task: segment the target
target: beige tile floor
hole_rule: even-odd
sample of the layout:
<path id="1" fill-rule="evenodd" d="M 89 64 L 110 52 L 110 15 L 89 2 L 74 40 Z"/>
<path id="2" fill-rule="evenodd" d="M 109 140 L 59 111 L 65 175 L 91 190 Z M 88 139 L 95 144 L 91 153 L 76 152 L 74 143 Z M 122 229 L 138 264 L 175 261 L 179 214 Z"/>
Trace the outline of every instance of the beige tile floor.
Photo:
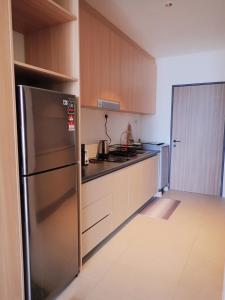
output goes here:
<path id="1" fill-rule="evenodd" d="M 169 220 L 155 219 L 142 215 L 138 215 L 121 230 L 104 246 L 84 264 L 83 269 L 78 278 L 72 282 L 64 292 L 59 296 L 58 300 L 184 300 L 221 300 L 222 295 L 225 254 L 225 199 L 181 192 L 169 191 L 164 197 L 182 201 Z"/>

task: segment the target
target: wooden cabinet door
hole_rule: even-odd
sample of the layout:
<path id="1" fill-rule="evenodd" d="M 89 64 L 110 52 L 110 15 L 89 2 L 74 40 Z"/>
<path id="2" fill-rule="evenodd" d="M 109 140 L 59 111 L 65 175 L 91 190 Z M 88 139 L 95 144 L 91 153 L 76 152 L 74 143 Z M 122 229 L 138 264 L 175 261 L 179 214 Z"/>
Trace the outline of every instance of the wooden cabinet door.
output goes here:
<path id="1" fill-rule="evenodd" d="M 91 50 L 90 52 L 91 44 L 91 37 L 92 33 L 90 30 L 91 21 L 92 19 L 90 15 L 86 10 L 82 9 L 81 8 L 79 12 L 80 14 L 80 68 L 81 72 L 80 73 L 80 77 L 81 99 L 82 105 L 86 105 L 95 106 L 96 104 L 93 100 L 93 98 L 90 98 L 93 92 L 92 90 L 94 86 L 94 82 L 91 79 L 92 74 L 93 70 L 91 70 Z"/>
<path id="2" fill-rule="evenodd" d="M 125 39 L 121 39 L 121 63 L 120 67 L 121 77 L 121 108 L 122 110 L 131 112 L 134 111 L 134 107 L 135 87 L 135 80 L 134 76 L 135 72 L 134 63 L 134 47 Z"/>
<path id="3" fill-rule="evenodd" d="M 98 99 L 103 98 L 107 99 L 111 97 L 110 90 L 110 58 L 109 54 L 110 50 L 110 30 L 105 24 L 100 21 L 94 16 L 87 11 L 81 8 L 80 13 L 80 57 L 81 79 L 81 104 L 84 106 L 97 107 L 97 103 Z"/>
<path id="4" fill-rule="evenodd" d="M 133 213 L 137 210 L 154 195 L 157 191 L 158 169 L 158 156 L 156 156 L 143 161 L 129 168 L 128 188 L 129 190 L 129 214 Z"/>
<path id="5" fill-rule="evenodd" d="M 129 167 L 114 173 L 114 181 L 113 206 L 112 210 L 113 220 L 113 229 L 117 228 L 120 224 L 121 224 L 129 217 L 128 210 L 128 181 Z"/>
<path id="6" fill-rule="evenodd" d="M 112 30 L 110 30 L 110 49 L 108 53 L 110 65 L 108 70 L 110 83 L 109 84 L 109 88 L 107 96 L 107 99 L 122 103 L 121 94 L 121 74 L 120 69 L 122 61 L 121 60 L 121 37 L 118 35 Z"/>
<path id="7" fill-rule="evenodd" d="M 134 66 L 134 87 L 135 95 L 133 107 L 133 111 L 144 113 L 144 101 L 142 100 L 148 101 L 148 99 L 144 99 L 145 87 L 143 83 L 144 83 L 144 80 L 143 80 L 145 76 L 144 71 L 145 68 L 144 63 L 144 58 L 143 53 L 140 52 L 140 50 L 135 48 L 134 51 L 134 56 L 133 60 Z"/>
<path id="8" fill-rule="evenodd" d="M 148 113 L 155 114 L 156 92 L 156 67 L 154 59 L 152 59 L 139 49 L 130 43 L 125 39 L 121 39 L 121 43 L 120 41 L 121 49 L 120 54 L 121 58 L 121 62 L 120 67 L 121 72 L 120 79 L 121 83 L 120 90 L 121 110 L 138 113 L 142 113 L 144 114 Z"/>
<path id="9" fill-rule="evenodd" d="M 149 57 L 138 49 L 135 49 L 133 59 L 133 73 L 134 79 L 133 83 L 134 85 L 133 90 L 134 88 L 134 94 L 133 107 L 132 111 L 141 113 L 146 114 L 155 114 L 156 92 L 156 66 L 154 60 Z"/>
<path id="10" fill-rule="evenodd" d="M 142 176 L 142 180 L 141 185 L 142 183 L 141 191 L 142 195 L 141 196 L 141 205 L 142 205 L 147 201 L 155 194 L 157 193 L 158 169 L 158 165 L 159 161 L 158 160 L 158 156 L 156 156 L 144 161 L 144 163 L 142 165 L 142 171 L 141 169 Z"/>
<path id="11" fill-rule="evenodd" d="M 154 114 L 156 113 L 156 79 L 157 81 L 156 75 L 157 77 L 156 69 L 156 65 L 155 60 L 152 59 L 152 60 L 147 57 L 144 57 L 143 62 L 144 65 L 143 70 L 143 74 L 142 78 L 143 82 L 143 88 L 142 109 L 143 113 Z"/>
<path id="12" fill-rule="evenodd" d="M 130 167 L 129 170 L 128 184 L 129 200 L 129 209 L 128 207 L 129 213 L 130 215 L 136 211 L 140 206 L 141 198 L 142 190 L 141 192 L 142 186 L 142 172 L 141 163 L 139 163 L 135 165 Z"/>

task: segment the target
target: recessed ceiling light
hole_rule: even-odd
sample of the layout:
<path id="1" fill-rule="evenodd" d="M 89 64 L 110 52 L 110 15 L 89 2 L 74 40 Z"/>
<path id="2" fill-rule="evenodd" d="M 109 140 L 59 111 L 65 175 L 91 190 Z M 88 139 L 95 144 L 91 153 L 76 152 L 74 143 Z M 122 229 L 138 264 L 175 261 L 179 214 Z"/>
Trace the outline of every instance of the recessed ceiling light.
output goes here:
<path id="1" fill-rule="evenodd" d="M 165 3 L 165 7 L 168 8 L 173 6 L 173 2 L 169 1 Z"/>

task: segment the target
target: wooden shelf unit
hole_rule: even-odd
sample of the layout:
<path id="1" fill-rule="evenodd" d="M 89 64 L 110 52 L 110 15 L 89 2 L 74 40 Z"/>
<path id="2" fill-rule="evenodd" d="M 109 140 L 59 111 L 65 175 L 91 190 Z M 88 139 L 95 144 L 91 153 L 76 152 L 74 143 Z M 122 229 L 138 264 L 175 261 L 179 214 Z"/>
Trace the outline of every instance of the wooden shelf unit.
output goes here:
<path id="1" fill-rule="evenodd" d="M 74 77 L 79 79 L 79 47 L 78 24 L 74 16 L 78 16 L 78 0 L 2 0 L 1 5 L 0 32 L 1 53 L 0 58 L 0 110 L 1 114 L 0 121 L 0 135 L 2 142 L 0 156 L 1 165 L 0 172 L 0 186 L 1 186 L 0 209 L 1 226 L 0 227 L 1 245 L 0 270 L 1 283 L 0 294 L 0 299 L 25 299 L 24 280 L 23 246 L 22 235 L 21 203 L 19 185 L 19 172 L 17 130 L 17 118 L 15 84 L 25 84 L 44 88 L 48 88 L 75 95 L 79 97 L 79 84 Z M 79 100 L 78 103 L 78 120 L 77 125 L 79 134 Z M 13 38 L 13 29 L 19 33 Z M 80 167 L 78 165 L 79 173 L 78 179 L 80 183 Z M 78 193 L 80 193 L 80 184 L 78 184 Z M 23 24 L 25 19 L 28 27 Z M 15 65 L 15 75 L 12 69 Z M 78 134 L 78 144 L 80 138 Z M 80 152 L 78 159 L 80 160 Z"/>
<path id="2" fill-rule="evenodd" d="M 49 81 L 53 80 L 56 82 L 75 82 L 78 80 L 77 79 L 60 73 L 41 68 L 25 63 L 20 62 L 18 61 L 14 61 L 15 73 L 17 74 L 21 74 L 21 76 L 31 76 L 35 79 L 49 80 Z"/>
<path id="3" fill-rule="evenodd" d="M 13 26 L 14 30 L 23 34 L 41 29 L 76 20 L 76 16 L 71 13 L 53 0 L 12 0 L 12 4 Z"/>
<path id="4" fill-rule="evenodd" d="M 13 30 L 23 36 L 18 40 L 14 39 L 14 53 L 16 81 L 21 76 L 24 82 L 33 82 L 30 80 L 34 78 L 34 82 L 44 82 L 45 78 L 49 82 L 55 83 L 63 82 L 76 82 L 78 77 L 78 68 L 74 66 L 74 56 L 77 60 L 76 42 L 78 39 L 74 36 L 76 31 L 77 22 L 75 22 L 78 9 L 73 0 L 12 0 L 12 16 Z M 23 52 L 23 55 L 16 55 Z"/>

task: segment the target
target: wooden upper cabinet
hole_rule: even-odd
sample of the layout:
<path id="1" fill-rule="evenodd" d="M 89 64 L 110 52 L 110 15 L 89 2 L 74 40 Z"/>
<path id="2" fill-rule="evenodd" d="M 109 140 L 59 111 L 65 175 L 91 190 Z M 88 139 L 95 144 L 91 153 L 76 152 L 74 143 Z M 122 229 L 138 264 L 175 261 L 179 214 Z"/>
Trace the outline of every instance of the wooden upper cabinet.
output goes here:
<path id="1" fill-rule="evenodd" d="M 100 98 L 111 97 L 111 95 L 108 95 L 110 89 L 109 82 L 109 78 L 110 58 L 108 54 L 110 47 L 110 31 L 108 27 L 103 24 L 96 18 L 81 8 L 80 13 L 80 57 L 81 83 L 82 105 L 84 106 L 97 107 L 97 100 Z"/>
<path id="2" fill-rule="evenodd" d="M 156 67 L 154 59 L 149 59 L 148 55 L 144 55 L 137 50 L 134 56 L 134 70 L 135 74 L 134 75 L 135 79 L 134 86 L 135 84 L 134 90 L 135 88 L 134 95 L 135 99 L 134 100 L 134 110 L 139 107 L 139 111 L 143 113 L 155 113 L 156 107 Z"/>
<path id="3" fill-rule="evenodd" d="M 103 99 L 120 102 L 120 110 L 123 111 L 148 114 L 155 113 L 156 68 L 154 58 L 142 49 L 118 29 L 92 8 L 85 1 L 80 1 L 80 65 L 81 87 L 81 106 L 97 108 L 98 99 Z"/>
<path id="4" fill-rule="evenodd" d="M 147 103 L 147 107 L 145 104 L 144 106 L 146 109 L 148 113 L 152 113 L 152 114 L 156 113 L 156 87 L 157 81 L 156 83 L 157 74 L 157 70 L 155 61 L 153 58 L 150 62 L 148 58 L 145 58 L 146 63 L 145 64 L 145 76 L 143 76 L 144 86 L 146 87 L 146 91 L 144 97 L 144 103 L 146 103 L 146 99 L 150 99 L 151 100 Z"/>
<path id="5" fill-rule="evenodd" d="M 110 64 L 108 69 L 107 71 L 109 74 L 109 90 L 107 96 L 106 94 L 106 99 L 111 99 L 118 102 L 121 102 L 121 74 L 120 70 L 121 62 L 121 38 L 114 31 L 110 29 L 110 46 L 108 55 Z"/>

